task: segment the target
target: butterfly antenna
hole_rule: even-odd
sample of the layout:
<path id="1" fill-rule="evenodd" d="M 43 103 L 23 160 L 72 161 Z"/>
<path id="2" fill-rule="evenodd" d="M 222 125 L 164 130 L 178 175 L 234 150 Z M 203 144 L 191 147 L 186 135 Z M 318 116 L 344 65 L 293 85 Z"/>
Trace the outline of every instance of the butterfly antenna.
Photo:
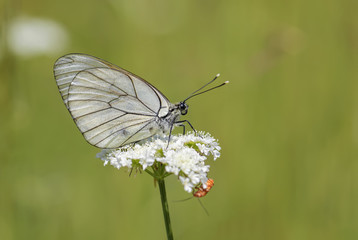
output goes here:
<path id="1" fill-rule="evenodd" d="M 229 83 L 229 81 L 227 81 L 217 86 L 211 88 L 204 91 L 200 92 L 199 91 L 206 87 L 208 85 L 215 81 L 220 75 L 221 74 L 217 74 L 214 78 L 215 79 L 213 79 L 195 91 L 186 98 L 183 102 L 185 102 L 189 99 L 193 97 L 201 94 L 212 90 L 219 87 L 223 86 Z"/>

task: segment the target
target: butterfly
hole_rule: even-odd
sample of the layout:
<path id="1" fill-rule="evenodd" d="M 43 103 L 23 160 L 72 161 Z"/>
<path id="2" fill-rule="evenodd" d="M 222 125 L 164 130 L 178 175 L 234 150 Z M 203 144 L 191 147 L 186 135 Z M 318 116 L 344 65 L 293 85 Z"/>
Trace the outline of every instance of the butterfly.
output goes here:
<path id="1" fill-rule="evenodd" d="M 54 74 L 56 82 L 64 103 L 81 133 L 90 144 L 99 148 L 108 149 L 117 148 L 132 143 L 149 138 L 160 133 L 169 134 L 169 139 L 174 126 L 182 126 L 185 133 L 185 121 L 195 131 L 189 121 L 185 120 L 180 120 L 180 115 L 186 115 L 188 110 L 188 104 L 185 102 L 192 97 L 225 85 L 228 81 L 207 90 L 197 93 L 202 89 L 216 79 L 220 74 L 216 75 L 214 79 L 197 90 L 184 100 L 174 104 L 169 101 L 167 97 L 151 84 L 138 76 L 113 64 L 99 58 L 84 54 L 68 54 L 59 58 L 54 65 Z"/>

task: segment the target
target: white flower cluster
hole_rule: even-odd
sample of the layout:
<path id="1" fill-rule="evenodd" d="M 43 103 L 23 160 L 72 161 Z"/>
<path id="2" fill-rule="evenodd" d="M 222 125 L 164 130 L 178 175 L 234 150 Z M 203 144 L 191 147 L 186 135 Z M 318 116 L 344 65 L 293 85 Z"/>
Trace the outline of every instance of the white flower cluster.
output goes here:
<path id="1" fill-rule="evenodd" d="M 122 167 L 132 168 L 134 164 L 140 164 L 143 170 L 144 170 L 153 165 L 156 161 L 164 164 L 167 173 L 177 175 L 184 187 L 184 190 L 188 192 L 192 192 L 194 187 L 200 183 L 202 183 L 204 188 L 206 188 L 207 174 L 209 171 L 210 166 L 205 164 L 207 156 L 212 155 L 215 161 L 220 155 L 220 147 L 216 139 L 213 138 L 209 133 L 199 132 L 199 134 L 190 133 L 185 135 L 172 135 L 168 146 L 168 137 L 164 136 L 156 137 L 142 143 L 127 145 L 115 150 L 104 150 L 96 155 L 97 157 L 103 160 L 106 166 L 109 163 L 113 166 L 119 169 Z"/>

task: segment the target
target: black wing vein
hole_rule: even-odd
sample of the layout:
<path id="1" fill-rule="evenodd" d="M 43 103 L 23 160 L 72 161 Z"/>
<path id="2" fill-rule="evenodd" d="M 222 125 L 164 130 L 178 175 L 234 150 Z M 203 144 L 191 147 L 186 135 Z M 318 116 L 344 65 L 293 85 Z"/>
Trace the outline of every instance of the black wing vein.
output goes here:
<path id="1" fill-rule="evenodd" d="M 127 141 L 138 133 L 150 124 L 153 120 L 150 121 L 141 128 L 138 130 L 128 138 L 122 143 L 123 145 L 127 143 Z M 156 134 L 154 132 L 153 134 L 148 136 L 147 138 L 149 138 L 153 136 L 154 135 Z"/>
<path id="2" fill-rule="evenodd" d="M 99 141 L 94 145 L 96 145 L 100 144 L 102 142 L 115 134 L 117 134 L 119 132 L 129 128 L 135 126 L 146 123 L 147 121 L 148 123 L 146 125 L 139 130 L 137 131 L 128 138 L 130 138 L 134 136 L 136 134 L 146 126 L 154 120 L 152 119 L 150 120 L 148 120 L 133 124 L 122 128 L 110 134 L 106 137 Z M 125 142 L 129 140 L 127 138 L 124 142 L 123 141 L 121 145 L 125 144 Z M 110 144 L 113 140 L 110 142 L 106 144 Z M 101 132 L 102 133 L 105 131 Z M 96 135 L 97 136 L 100 134 Z"/>
<path id="3" fill-rule="evenodd" d="M 108 123 L 112 121 L 120 119 L 122 117 L 127 115 L 127 113 L 125 113 L 120 116 L 118 116 L 105 122 L 103 122 L 100 124 L 99 124 L 92 128 L 82 132 L 84 134 L 89 132 Z M 103 130 L 105 131 L 100 132 L 92 137 L 93 138 L 108 130 L 108 129 Z"/>

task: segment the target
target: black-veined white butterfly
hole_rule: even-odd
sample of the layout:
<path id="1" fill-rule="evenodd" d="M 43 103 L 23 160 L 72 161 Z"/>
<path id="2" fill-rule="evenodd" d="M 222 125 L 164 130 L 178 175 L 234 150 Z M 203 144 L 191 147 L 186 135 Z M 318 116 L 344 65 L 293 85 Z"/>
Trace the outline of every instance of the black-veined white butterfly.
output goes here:
<path id="1" fill-rule="evenodd" d="M 188 106 L 186 102 L 189 98 L 221 86 L 229 82 L 223 83 L 215 87 L 198 93 L 198 92 L 217 78 L 219 74 L 211 81 L 193 93 L 183 101 L 173 104 L 157 89 L 152 85 L 143 79 L 119 67 L 101 59 L 85 54 L 69 54 L 59 58 L 55 63 L 54 68 L 54 73 L 57 84 L 62 97 L 65 104 L 77 126 L 85 138 L 90 144 L 100 148 L 110 149 L 119 147 L 151 137 L 162 132 L 170 135 L 172 130 L 175 125 L 182 125 L 185 121 L 193 128 L 187 120 L 179 121 L 180 116 L 187 114 Z"/>

